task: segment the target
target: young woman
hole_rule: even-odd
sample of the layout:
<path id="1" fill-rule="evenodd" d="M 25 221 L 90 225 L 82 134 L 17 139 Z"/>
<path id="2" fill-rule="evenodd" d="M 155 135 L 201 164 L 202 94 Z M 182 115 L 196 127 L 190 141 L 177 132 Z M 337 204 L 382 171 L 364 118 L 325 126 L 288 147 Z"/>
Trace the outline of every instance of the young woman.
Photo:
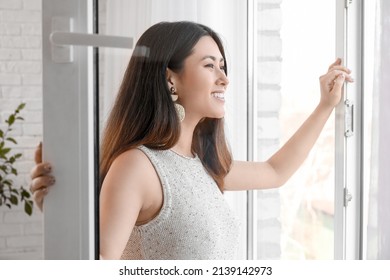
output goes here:
<path id="1" fill-rule="evenodd" d="M 135 48 L 105 130 L 102 144 L 100 210 L 100 253 L 102 259 L 231 259 L 235 256 L 238 233 L 237 221 L 223 198 L 223 191 L 275 188 L 283 185 L 298 168 L 305 159 L 334 108 L 340 102 L 342 85 L 346 80 L 352 82 L 349 69 L 342 66 L 339 59 L 329 67 L 328 73 L 320 77 L 321 98 L 318 106 L 288 142 L 266 162 L 251 162 L 233 161 L 225 138 L 223 118 L 226 89 L 229 83 L 225 55 L 221 41 L 214 31 L 203 25 L 190 22 L 163 22 L 150 27 L 140 38 Z M 40 206 L 51 182 L 49 163 L 39 163 L 32 172 L 32 189 L 36 201 Z"/>

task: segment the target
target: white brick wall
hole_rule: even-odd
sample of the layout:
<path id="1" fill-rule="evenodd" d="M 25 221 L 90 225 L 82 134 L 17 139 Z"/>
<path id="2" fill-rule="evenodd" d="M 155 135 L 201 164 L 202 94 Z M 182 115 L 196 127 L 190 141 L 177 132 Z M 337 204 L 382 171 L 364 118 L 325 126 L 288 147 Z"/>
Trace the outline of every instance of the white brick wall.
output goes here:
<path id="1" fill-rule="evenodd" d="M 258 120 L 257 135 L 258 153 L 257 158 L 260 160 L 266 160 L 270 156 L 279 148 L 280 130 L 279 120 L 278 116 L 281 105 L 281 66 L 282 44 L 280 33 L 282 23 L 281 0 L 258 0 L 257 5 L 257 63 L 257 85 L 258 89 L 257 96 L 258 103 L 257 122 Z M 257 195 L 258 201 L 257 217 L 258 217 L 257 225 L 258 239 L 257 249 L 259 259 L 279 259 L 281 255 L 281 249 L 280 240 L 281 236 L 280 211 L 280 196 L 278 190 L 269 190 L 265 191 L 258 191 Z"/>
<path id="2" fill-rule="evenodd" d="M 23 156 L 16 165 L 20 175 L 13 181 L 18 185 L 28 186 L 29 178 L 29 172 L 34 163 L 34 149 L 42 138 L 42 88 L 41 75 L 42 71 L 41 58 L 41 0 L 0 0 L 0 126 L 4 123 L 5 118 L 23 101 L 27 104 L 21 114 L 26 120 L 16 125 L 12 135 L 19 142 L 14 151 L 22 152 Z M 24 212 L 23 207 L 20 205 L 11 209 L 4 206 L 0 207 L 0 259 L 42 259 L 42 215 L 36 207 L 32 216 L 27 216 Z"/>

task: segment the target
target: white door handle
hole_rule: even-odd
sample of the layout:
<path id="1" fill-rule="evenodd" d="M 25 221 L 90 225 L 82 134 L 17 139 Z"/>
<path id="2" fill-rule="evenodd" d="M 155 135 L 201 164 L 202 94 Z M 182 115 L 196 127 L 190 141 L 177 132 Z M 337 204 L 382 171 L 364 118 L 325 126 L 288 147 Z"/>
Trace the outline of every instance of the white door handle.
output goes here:
<path id="1" fill-rule="evenodd" d="M 52 17 L 52 31 L 49 38 L 52 46 L 51 48 L 52 52 L 52 60 L 57 63 L 68 63 L 73 62 L 73 46 L 89 46 L 98 47 L 121 48 L 133 49 L 133 38 L 130 37 L 114 36 L 95 34 L 89 34 L 73 32 L 73 18 L 67 17 Z"/>
<path id="2" fill-rule="evenodd" d="M 58 46 L 65 45 L 73 45 L 90 46 L 99 47 L 122 48 L 126 48 L 131 49 L 133 46 L 133 38 L 128 37 L 112 36 L 96 34 L 90 34 L 67 32 L 55 31 L 50 34 L 50 39 L 51 43 Z"/>

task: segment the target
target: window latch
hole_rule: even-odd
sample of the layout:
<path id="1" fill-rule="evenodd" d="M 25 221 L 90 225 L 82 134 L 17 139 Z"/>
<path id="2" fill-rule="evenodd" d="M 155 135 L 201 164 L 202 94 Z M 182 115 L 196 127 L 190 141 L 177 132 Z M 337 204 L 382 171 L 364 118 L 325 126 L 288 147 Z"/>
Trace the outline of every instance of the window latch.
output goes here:
<path id="1" fill-rule="evenodd" d="M 351 100 L 347 99 L 344 103 L 345 107 L 345 129 L 344 134 L 346 138 L 353 136 L 354 128 L 354 105 Z"/>
<path id="2" fill-rule="evenodd" d="M 347 188 L 344 188 L 344 207 L 347 207 L 349 202 L 351 202 L 353 197 L 352 195 Z"/>

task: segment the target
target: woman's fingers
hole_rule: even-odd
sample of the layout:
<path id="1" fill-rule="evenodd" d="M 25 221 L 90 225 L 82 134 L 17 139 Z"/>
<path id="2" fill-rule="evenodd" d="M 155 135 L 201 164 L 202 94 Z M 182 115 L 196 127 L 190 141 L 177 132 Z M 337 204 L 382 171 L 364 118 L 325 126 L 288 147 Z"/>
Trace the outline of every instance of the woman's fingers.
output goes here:
<path id="1" fill-rule="evenodd" d="M 346 81 L 351 82 L 353 82 L 354 81 L 352 77 L 348 73 L 348 72 L 341 70 L 336 70 L 336 69 L 330 71 L 324 75 L 320 77 L 320 80 L 324 83 L 328 85 L 332 85 L 335 81 L 340 75 L 343 75 Z"/>
<path id="2" fill-rule="evenodd" d="M 41 177 L 37 177 L 32 180 L 30 186 L 30 191 L 33 193 L 39 190 L 46 189 L 51 186 L 55 183 L 55 181 L 54 177 L 50 176 L 39 176 Z"/>
<path id="3" fill-rule="evenodd" d="M 328 72 L 325 76 L 328 76 L 329 78 L 334 80 L 335 79 L 341 74 L 345 75 L 346 80 L 350 82 L 352 82 L 354 81 L 350 74 L 351 72 L 350 70 L 346 68 L 346 70 L 342 69 L 333 69 Z"/>
<path id="4" fill-rule="evenodd" d="M 54 177 L 50 176 L 41 176 L 33 179 L 32 180 L 30 186 L 30 192 L 32 193 L 33 197 L 35 203 L 42 212 L 43 204 L 43 200 L 48 193 L 50 188 L 55 182 L 55 181 Z"/>
<path id="5" fill-rule="evenodd" d="M 43 202 L 44 198 L 47 194 L 48 193 L 48 189 L 49 188 L 45 187 L 33 192 L 33 198 L 38 208 L 42 211 L 43 207 Z"/>
<path id="6" fill-rule="evenodd" d="M 347 81 L 353 82 L 353 80 L 351 76 L 350 77 L 351 72 L 352 71 L 348 68 L 342 65 L 341 66 L 342 60 L 339 58 L 337 58 L 336 61 L 329 66 L 327 74 L 323 75 L 325 76 L 328 74 L 329 74 L 334 77 L 332 78 L 335 79 L 341 74 L 344 73 Z"/>
<path id="7" fill-rule="evenodd" d="M 342 61 L 341 58 L 337 58 L 336 61 L 329 66 L 328 71 L 333 67 L 338 66 L 340 66 Z"/>
<path id="8" fill-rule="evenodd" d="M 35 158 L 35 163 L 38 164 L 42 162 L 42 142 L 40 142 L 35 151 L 34 160 Z"/>
<path id="9" fill-rule="evenodd" d="M 328 106 L 334 107 L 340 102 L 342 95 L 342 87 L 345 82 L 352 82 L 354 81 L 351 75 L 351 70 L 340 64 L 342 63 L 341 59 L 338 59 L 328 67 L 328 72 L 320 77 L 321 93 L 321 100 L 322 104 L 326 104 Z"/>
<path id="10" fill-rule="evenodd" d="M 48 163 L 41 163 L 37 164 L 31 169 L 30 174 L 31 179 L 33 179 L 42 176 L 47 175 L 51 172 L 52 168 L 50 164 Z"/>
<path id="11" fill-rule="evenodd" d="M 55 178 L 50 175 L 52 169 L 50 163 L 37 163 L 32 169 L 30 174 L 31 178 L 30 187 L 30 191 L 33 195 L 33 198 L 35 203 L 42 212 L 44 198 L 47 194 L 49 192 L 49 188 L 55 183 Z"/>
<path id="12" fill-rule="evenodd" d="M 30 191 L 33 195 L 33 198 L 35 203 L 42 212 L 44 198 L 48 193 L 50 188 L 55 182 L 55 178 L 50 175 L 52 168 L 50 164 L 46 162 L 42 162 L 42 143 L 40 142 L 35 151 L 34 159 L 36 164 L 31 170 L 30 174 L 31 180 L 30 187 Z"/>
<path id="13" fill-rule="evenodd" d="M 330 65 L 328 69 L 328 73 L 336 71 L 342 71 L 346 73 L 347 75 L 351 74 L 351 70 L 348 68 L 342 65 L 342 60 L 339 58 L 337 58 L 335 62 Z"/>
<path id="14" fill-rule="evenodd" d="M 331 67 L 328 69 L 328 73 L 329 72 L 336 70 L 342 71 L 348 74 L 351 74 L 351 70 L 348 68 L 344 66 L 340 65 L 336 65 L 336 66 Z"/>
<path id="15" fill-rule="evenodd" d="M 337 91 L 341 91 L 343 85 L 345 81 L 346 77 L 344 74 L 341 74 L 337 76 L 333 81 L 333 85 L 331 90 L 331 94 Z"/>
<path id="16" fill-rule="evenodd" d="M 54 177 L 46 175 L 47 176 L 40 176 L 32 179 L 32 180 L 30 184 L 30 191 L 33 195 L 33 198 L 35 203 L 42 212 L 44 198 L 48 193 L 50 188 L 55 182 L 55 181 Z"/>

